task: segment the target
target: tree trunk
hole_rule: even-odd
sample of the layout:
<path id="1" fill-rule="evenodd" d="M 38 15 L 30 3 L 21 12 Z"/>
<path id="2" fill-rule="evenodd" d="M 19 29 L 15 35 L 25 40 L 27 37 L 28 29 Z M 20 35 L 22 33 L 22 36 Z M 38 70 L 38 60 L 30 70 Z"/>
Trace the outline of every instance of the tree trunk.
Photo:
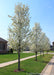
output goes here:
<path id="1" fill-rule="evenodd" d="M 41 50 L 40 52 L 40 57 L 41 55 Z"/>
<path id="2" fill-rule="evenodd" d="M 48 55 L 48 50 L 47 53 Z"/>
<path id="3" fill-rule="evenodd" d="M 44 55 L 44 50 L 43 52 L 43 57 Z"/>
<path id="4" fill-rule="evenodd" d="M 19 39 L 19 43 L 18 54 L 18 69 L 20 72 L 20 48 L 21 50 L 20 46 L 21 42 L 20 44 L 20 40 Z"/>
<path id="5" fill-rule="evenodd" d="M 37 52 L 35 52 L 36 56 L 35 59 L 37 62 Z"/>

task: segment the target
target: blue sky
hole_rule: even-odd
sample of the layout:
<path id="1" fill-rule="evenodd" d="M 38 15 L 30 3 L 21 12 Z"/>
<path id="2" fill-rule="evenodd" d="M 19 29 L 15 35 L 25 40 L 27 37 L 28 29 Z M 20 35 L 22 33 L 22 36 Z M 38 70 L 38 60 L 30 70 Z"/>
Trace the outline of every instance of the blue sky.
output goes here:
<path id="1" fill-rule="evenodd" d="M 8 39 L 8 27 L 11 23 L 11 19 L 7 16 L 9 15 L 13 16 L 14 15 L 14 11 L 15 5 L 16 4 L 19 2 L 21 2 L 25 4 L 28 4 L 30 9 L 30 15 L 31 19 L 30 22 L 30 26 L 33 27 L 35 22 L 39 22 L 41 26 L 43 33 L 44 31 L 52 43 L 54 40 L 54 0 L 0 0 L 0 37 L 5 38 L 3 39 Z"/>

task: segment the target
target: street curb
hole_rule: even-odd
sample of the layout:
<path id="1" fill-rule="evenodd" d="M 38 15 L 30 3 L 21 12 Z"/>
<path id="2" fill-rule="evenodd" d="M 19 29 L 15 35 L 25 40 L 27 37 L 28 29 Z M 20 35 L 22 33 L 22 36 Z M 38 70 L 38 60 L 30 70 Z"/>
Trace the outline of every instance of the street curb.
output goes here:
<path id="1" fill-rule="evenodd" d="M 43 75 L 47 68 L 53 57 L 52 57 L 48 64 L 47 64 L 40 74 L 41 75 Z"/>

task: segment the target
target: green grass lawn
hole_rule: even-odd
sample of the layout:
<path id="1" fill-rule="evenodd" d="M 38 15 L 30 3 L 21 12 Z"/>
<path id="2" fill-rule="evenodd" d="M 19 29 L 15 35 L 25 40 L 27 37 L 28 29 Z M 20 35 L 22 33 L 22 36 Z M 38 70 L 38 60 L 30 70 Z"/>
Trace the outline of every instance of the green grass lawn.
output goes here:
<path id="1" fill-rule="evenodd" d="M 54 54 L 54 51 L 50 50 L 47 52 L 53 52 Z M 43 51 L 46 52 L 48 51 Z"/>
<path id="2" fill-rule="evenodd" d="M 54 51 L 50 51 L 52 50 L 48 51 L 54 53 Z"/>
<path id="3" fill-rule="evenodd" d="M 18 66 L 17 62 L 16 64 L 12 64 L 12 65 L 6 67 L 0 68 L 0 75 L 27 75 L 25 74 L 29 72 L 30 73 L 41 73 L 41 72 L 46 65 L 52 57 L 54 55 L 45 55 L 44 58 L 41 54 L 41 56 L 38 56 L 38 61 L 35 61 L 35 58 L 27 59 L 28 60 L 21 61 L 21 69 L 24 69 L 26 71 L 24 72 L 15 72 L 13 71 L 19 67 L 16 66 Z"/>
<path id="4" fill-rule="evenodd" d="M 0 55 L 0 63 L 7 62 L 9 61 L 18 59 L 18 54 L 16 53 L 12 54 L 6 54 Z M 20 56 L 20 58 L 22 58 L 34 55 L 36 53 L 21 53 Z"/>

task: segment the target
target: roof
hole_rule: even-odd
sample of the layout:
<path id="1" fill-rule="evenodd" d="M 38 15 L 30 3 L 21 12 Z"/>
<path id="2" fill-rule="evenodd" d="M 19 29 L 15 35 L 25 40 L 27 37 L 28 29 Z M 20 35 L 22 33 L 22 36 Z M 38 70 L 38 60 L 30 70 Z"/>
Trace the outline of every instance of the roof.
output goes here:
<path id="1" fill-rule="evenodd" d="M 8 41 L 0 37 L 0 42 L 8 42 Z"/>

